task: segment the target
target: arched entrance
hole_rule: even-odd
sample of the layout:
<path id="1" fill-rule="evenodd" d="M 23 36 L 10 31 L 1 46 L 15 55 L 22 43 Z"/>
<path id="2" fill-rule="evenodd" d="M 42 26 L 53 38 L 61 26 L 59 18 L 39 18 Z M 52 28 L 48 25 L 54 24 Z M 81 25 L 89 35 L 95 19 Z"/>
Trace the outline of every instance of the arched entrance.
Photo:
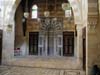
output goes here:
<path id="1" fill-rule="evenodd" d="M 5 25 L 5 31 L 4 32 L 5 35 L 3 35 L 4 37 L 9 36 L 9 39 L 11 39 L 12 38 L 13 40 L 11 40 L 11 42 L 8 43 L 8 44 L 11 43 L 11 45 L 9 45 L 9 47 L 8 46 L 6 47 L 4 45 L 6 44 L 6 41 L 5 40 L 3 40 L 5 42 L 3 43 L 4 45 L 3 45 L 5 48 L 4 49 L 6 49 L 3 53 L 4 53 L 3 55 L 5 56 L 3 58 L 5 58 L 5 57 L 8 58 L 9 57 L 9 59 L 14 57 L 14 51 L 13 51 L 14 50 L 14 39 L 15 39 L 15 37 L 14 34 L 16 33 L 14 32 L 15 31 L 15 21 L 14 22 L 15 12 L 17 8 L 21 1 L 21 0 L 16 0 L 16 1 L 13 1 L 12 5 L 11 5 L 8 3 L 9 5 L 8 6 L 11 6 L 11 8 L 8 10 L 5 11 L 6 13 L 5 13 L 6 14 L 5 16 L 8 16 L 8 18 L 7 19 L 8 21 L 5 21 L 6 22 L 6 25 Z M 81 23 L 81 15 L 83 15 L 80 13 L 81 9 L 79 8 L 79 3 L 78 0 L 69 0 L 69 2 L 73 10 L 73 13 L 74 13 L 74 20 L 75 20 L 75 24 L 80 24 Z M 12 33 L 9 33 L 9 35 L 6 35 L 6 29 L 7 27 L 6 26 L 7 24 L 9 24 L 9 23 L 12 25 Z M 8 55 L 6 55 L 8 51 L 9 52 L 9 50 L 11 51 Z M 11 12 L 11 14 L 9 14 Z M 9 19 L 11 19 L 9 20 Z M 8 22 L 8 21 L 10 21 Z M 8 49 L 10 49 L 8 50 Z M 12 11 L 12 12 L 11 11 Z M 80 22 L 80 23 L 79 23 Z M 6 39 L 6 38 L 5 38 Z M 6 51 L 7 51 L 7 52 Z M 10 54 L 11 53 L 11 54 Z"/>
<path id="2" fill-rule="evenodd" d="M 78 6 L 80 5 L 78 3 L 77 1 L 74 0 L 69 1 L 72 6 L 72 8 L 75 11 L 73 13 L 74 13 L 75 24 L 81 24 L 81 15 L 80 12 L 81 11 Z M 32 53 L 32 55 L 35 53 L 35 54 L 37 54 L 37 52 L 35 52 L 35 49 L 33 50 L 33 46 L 37 46 L 37 40 L 36 42 L 35 45 L 33 45 L 34 43 L 33 43 L 36 39 L 37 38 L 37 34 L 36 33 L 33 33 L 31 34 L 31 33 L 29 34 L 30 36 L 28 36 L 33 38 L 34 37 L 34 39 L 31 40 L 30 42 L 32 42 L 32 47 L 30 47 L 30 54 L 31 54 L 31 52 L 34 52 L 34 53 Z M 76 53 L 78 54 L 76 55 L 77 59 L 80 59 L 80 58 L 78 58 L 79 56 L 77 56 L 77 55 L 79 55 L 79 52 L 76 51 Z M 74 51 L 69 51 L 69 52 L 66 51 L 63 51 L 66 52 L 65 55 L 67 55 L 67 53 L 69 53 Z M 67 34 L 66 33 L 64 33 L 65 36 L 67 36 Z M 54 38 L 52 36 L 50 37 L 52 39 Z M 51 44 L 49 45 L 53 46 L 51 41 Z M 41 52 L 41 50 L 40 50 L 40 56 L 42 52 Z M 50 52 L 50 56 L 53 51 L 52 52 Z M 31 48 L 32 48 L 33 51 L 31 51 Z M 34 36 L 35 36 L 35 34 L 36 34 L 36 38 Z M 67 41 L 67 39 L 63 39 Z M 59 36 L 61 38 L 62 36 Z M 31 38 L 28 39 L 30 40 Z M 67 44 L 65 43 L 65 45 Z M 72 53 L 71 55 L 73 55 Z M 72 37 L 73 40 L 73 37 Z M 53 50 L 54 50 L 54 47 Z M 40 39 L 42 39 L 40 38 Z M 33 40 L 33 42 L 32 41 Z M 36 47 L 36 48 L 38 48 Z M 66 49 L 67 50 L 67 48 Z M 73 33 L 72 34 L 73 34 Z M 52 35 L 52 34 L 51 35 Z M 78 35 L 79 36 L 79 35 Z M 43 37 L 44 37 L 44 36 Z M 66 37 L 65 37 L 66 38 Z M 69 39 L 69 38 L 68 38 Z M 73 44 L 72 44 L 73 45 Z M 67 47 L 67 46 L 66 46 Z M 35 47 L 34 47 L 35 48 Z M 47 47 L 46 47 L 47 48 Z M 59 52 L 58 52 L 59 53 Z M 49 53 L 48 53 L 49 54 Z M 45 55 L 46 55 L 46 54 Z"/>
<path id="3" fill-rule="evenodd" d="M 81 24 L 81 15 L 79 7 L 79 2 L 74 0 L 69 0 L 69 2 L 72 8 L 74 15 L 75 24 Z M 19 5 L 17 2 L 17 7 Z M 19 2 L 20 2 L 20 1 L 19 0 Z M 24 31 L 24 33 L 25 33 L 25 32 Z"/>
<path id="4" fill-rule="evenodd" d="M 69 0 L 70 5 L 71 4 L 74 14 L 74 16 L 75 24 L 79 24 L 79 22 L 82 23 L 81 20 L 81 15 L 83 14 L 80 13 L 81 9 L 79 8 L 79 4 L 78 0 Z M 9 50 L 10 49 L 10 46 L 12 51 L 14 48 L 12 46 L 14 46 L 14 42 L 13 44 L 14 40 L 14 32 L 15 30 L 14 31 L 15 26 L 14 19 L 13 21 L 15 14 L 15 12 L 17 7 L 20 3 L 21 0 L 16 0 L 12 6 L 14 8 L 10 8 L 12 9 L 10 10 L 14 12 L 12 14 L 8 14 L 8 16 L 12 17 L 12 20 L 9 22 L 11 23 L 13 27 L 13 32 L 12 30 L 13 33 L 11 33 L 11 38 L 13 39 L 12 44 L 13 45 L 9 46 Z M 5 51 L 4 54 L 5 52 L 4 56 L 5 55 L 4 59 L 6 56 L 6 58 L 10 55 L 10 53 L 7 57 Z M 10 57 L 13 57 L 14 54 L 12 53 L 14 53 L 13 50 L 11 55 L 13 55 Z M 5 11 L 8 12 L 8 10 Z M 5 34 L 7 33 L 5 32 L 4 32 Z M 6 37 L 6 35 L 3 36 Z M 8 49 L 7 47 L 6 49 Z M 12 36 L 13 36 L 13 37 L 12 38 Z M 9 36 L 9 38 L 10 38 L 10 37 Z M 5 43 L 6 45 L 6 42 Z M 8 42 L 8 44 L 9 44 L 9 43 Z"/>

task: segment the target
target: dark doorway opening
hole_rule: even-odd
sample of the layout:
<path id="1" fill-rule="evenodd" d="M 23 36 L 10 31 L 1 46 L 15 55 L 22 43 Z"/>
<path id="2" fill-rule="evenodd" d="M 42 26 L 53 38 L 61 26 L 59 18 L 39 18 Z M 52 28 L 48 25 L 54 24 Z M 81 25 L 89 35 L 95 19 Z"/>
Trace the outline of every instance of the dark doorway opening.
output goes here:
<path id="1" fill-rule="evenodd" d="M 29 55 L 38 55 L 38 32 L 30 32 L 29 35 Z"/>
<path id="2" fill-rule="evenodd" d="M 0 30 L 0 66 L 2 62 L 2 30 Z"/>
<path id="3" fill-rule="evenodd" d="M 86 28 L 87 27 L 83 28 L 83 37 L 82 35 L 83 39 L 83 70 L 86 70 Z"/>
<path id="4" fill-rule="evenodd" d="M 63 32 L 63 55 L 66 56 L 74 56 L 74 32 Z"/>

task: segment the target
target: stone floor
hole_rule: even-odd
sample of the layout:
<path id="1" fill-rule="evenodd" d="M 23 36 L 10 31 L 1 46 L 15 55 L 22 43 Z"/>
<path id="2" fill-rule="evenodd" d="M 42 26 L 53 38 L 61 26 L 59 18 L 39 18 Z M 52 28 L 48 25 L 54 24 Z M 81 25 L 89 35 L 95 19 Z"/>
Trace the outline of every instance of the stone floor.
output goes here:
<path id="1" fill-rule="evenodd" d="M 80 61 L 75 58 L 66 58 L 58 57 L 60 58 L 56 57 L 55 58 L 53 57 L 54 58 L 48 57 L 40 57 L 42 58 L 33 56 L 28 56 L 26 57 L 17 57 L 11 61 L 7 62 L 7 64 L 2 64 L 4 65 L 0 66 L 0 75 L 85 75 L 85 73 L 82 69 L 82 66 Z"/>
<path id="2" fill-rule="evenodd" d="M 50 69 L 46 68 L 39 68 L 27 67 L 13 66 L 0 66 L 0 75 L 86 75 L 84 73 L 78 70 L 74 71 L 76 70 L 71 71 L 73 70 L 66 70 L 56 69 L 52 69 L 48 68 Z"/>
<path id="3" fill-rule="evenodd" d="M 59 75 L 59 71 L 58 70 L 41 69 L 41 68 L 29 68 L 28 67 L 26 68 L 26 67 L 10 67 L 9 69 L 6 69 L 6 70 L 5 69 L 1 69 L 3 71 L 0 73 L 0 75 Z M 4 70 L 5 70 L 5 71 Z"/>
<path id="4" fill-rule="evenodd" d="M 71 69 L 78 70 L 82 69 L 82 63 L 79 59 L 78 61 L 77 58 L 73 57 L 65 57 L 67 58 L 61 57 L 45 57 L 31 56 L 27 56 L 25 57 L 17 57 L 11 61 L 7 62 L 8 65 L 25 66 L 30 67 L 47 68 L 51 68 L 66 69 Z"/>

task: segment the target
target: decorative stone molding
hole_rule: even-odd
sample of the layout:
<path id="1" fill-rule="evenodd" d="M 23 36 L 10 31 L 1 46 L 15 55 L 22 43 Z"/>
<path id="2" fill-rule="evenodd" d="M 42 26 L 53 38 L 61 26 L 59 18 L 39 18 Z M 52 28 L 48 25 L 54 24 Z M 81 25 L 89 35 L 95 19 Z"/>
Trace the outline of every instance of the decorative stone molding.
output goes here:
<path id="1" fill-rule="evenodd" d="M 96 28 L 96 27 L 98 23 L 98 17 L 94 18 L 93 16 L 93 18 L 89 18 L 88 23 L 89 30 L 91 27 L 92 29 Z"/>

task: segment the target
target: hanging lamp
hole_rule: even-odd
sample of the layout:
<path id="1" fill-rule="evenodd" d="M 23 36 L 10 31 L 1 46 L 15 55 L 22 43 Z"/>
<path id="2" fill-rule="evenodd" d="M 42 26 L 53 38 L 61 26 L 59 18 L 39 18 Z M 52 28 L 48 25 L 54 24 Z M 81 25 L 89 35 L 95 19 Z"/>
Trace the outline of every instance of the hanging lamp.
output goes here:
<path id="1" fill-rule="evenodd" d="M 28 9 L 28 0 L 26 0 L 25 7 L 24 17 L 27 18 L 28 18 L 29 14 Z"/>
<path id="2" fill-rule="evenodd" d="M 50 13 L 48 10 L 48 6 L 47 8 L 48 5 L 47 4 L 48 0 L 46 0 L 46 10 L 44 11 L 44 15 L 45 17 L 49 17 Z"/>

